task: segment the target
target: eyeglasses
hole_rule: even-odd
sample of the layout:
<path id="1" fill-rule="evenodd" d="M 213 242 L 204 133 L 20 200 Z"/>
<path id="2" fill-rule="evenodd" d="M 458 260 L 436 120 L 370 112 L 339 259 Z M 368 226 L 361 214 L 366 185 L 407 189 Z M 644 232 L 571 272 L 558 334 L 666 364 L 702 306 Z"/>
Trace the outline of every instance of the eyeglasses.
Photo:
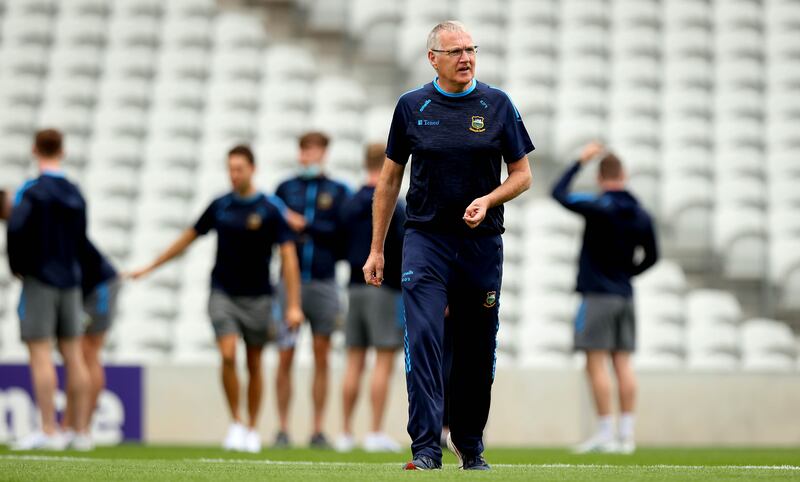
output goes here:
<path id="1" fill-rule="evenodd" d="M 438 53 L 443 53 L 451 57 L 460 58 L 464 52 L 470 57 L 474 57 L 478 50 L 478 46 L 476 45 L 470 47 L 453 49 L 449 50 L 445 50 L 431 49 L 431 51 Z"/>

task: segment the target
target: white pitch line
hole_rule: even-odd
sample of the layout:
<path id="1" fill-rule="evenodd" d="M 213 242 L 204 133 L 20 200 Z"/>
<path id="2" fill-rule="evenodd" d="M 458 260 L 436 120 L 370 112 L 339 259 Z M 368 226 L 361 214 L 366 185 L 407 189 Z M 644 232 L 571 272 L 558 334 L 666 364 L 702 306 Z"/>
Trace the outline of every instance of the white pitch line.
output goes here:
<path id="1" fill-rule="evenodd" d="M 727 470 L 756 471 L 760 470 L 771 471 L 800 471 L 800 466 L 792 465 L 713 465 L 709 466 L 695 465 L 672 465 L 666 464 L 644 465 L 583 464 L 490 464 L 494 467 L 503 468 L 560 469 L 629 469 L 644 470 L 648 469 L 669 470 L 693 470 L 698 471 L 722 469 Z M 403 463 L 380 463 L 292 461 L 241 459 L 207 458 L 195 459 L 187 458 L 180 461 L 187 462 L 196 462 L 214 464 L 243 464 L 266 465 L 301 466 L 344 466 L 342 467 L 369 465 L 400 466 Z M 111 462 L 131 459 L 97 458 L 65 456 L 33 455 L 0 455 L 0 461 L 9 460 L 39 462 Z M 169 462 L 169 459 L 158 459 L 159 462 Z M 455 464 L 446 464 L 446 466 L 455 466 Z"/>
<path id="2" fill-rule="evenodd" d="M 641 469 L 705 470 L 717 469 L 734 470 L 764 470 L 787 471 L 800 471 L 800 466 L 788 465 L 773 466 L 745 465 L 728 465 L 712 466 L 690 465 L 671 465 L 667 464 L 645 465 L 582 464 L 489 464 L 493 467 L 512 468 L 528 468 L 551 469 L 555 468 L 576 469 L 622 469 L 626 468 Z M 374 465 L 403 465 L 396 463 L 322 462 L 302 461 L 288 461 L 241 459 L 220 459 L 202 458 L 200 459 L 185 459 L 183 460 L 205 463 L 234 463 L 264 465 L 328 466 L 354 466 L 367 464 Z"/>
<path id="3" fill-rule="evenodd" d="M 0 460 L 36 461 L 59 462 L 91 462 L 107 460 L 108 459 L 96 458 L 61 456 L 35 455 L 0 455 Z"/>

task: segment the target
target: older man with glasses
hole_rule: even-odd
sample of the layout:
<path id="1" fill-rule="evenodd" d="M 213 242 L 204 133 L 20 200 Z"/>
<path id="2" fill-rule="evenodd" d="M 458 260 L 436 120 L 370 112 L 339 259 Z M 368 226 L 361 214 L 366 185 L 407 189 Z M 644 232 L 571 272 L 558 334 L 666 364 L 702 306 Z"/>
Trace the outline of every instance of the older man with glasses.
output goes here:
<path id="1" fill-rule="evenodd" d="M 452 367 L 449 379 L 449 448 L 457 455 L 462 469 L 485 470 L 490 468 L 483 458 L 483 431 L 488 417 L 495 364 L 502 269 L 503 204 L 526 191 L 532 182 L 527 153 L 535 149 L 516 108 L 504 92 L 474 79 L 478 49 L 462 23 L 448 20 L 435 26 L 428 37 L 428 58 L 437 75 L 434 81 L 403 95 L 398 101 L 391 126 L 386 153 L 389 161 L 385 163 L 375 192 L 373 208 L 373 236 L 370 255 L 363 269 L 366 282 L 376 286 L 382 285 L 384 268 L 384 243 L 407 163 L 411 156 L 411 183 L 407 198 L 407 216 L 401 282 L 406 318 L 404 341 L 406 355 L 405 366 L 409 403 L 408 431 L 412 439 L 413 460 L 404 467 L 409 470 L 441 469 L 442 452 L 439 443 L 444 408 L 443 359 L 445 308 L 449 306 L 448 331 L 452 337 Z M 509 175 L 501 184 L 501 166 L 504 159 Z"/>

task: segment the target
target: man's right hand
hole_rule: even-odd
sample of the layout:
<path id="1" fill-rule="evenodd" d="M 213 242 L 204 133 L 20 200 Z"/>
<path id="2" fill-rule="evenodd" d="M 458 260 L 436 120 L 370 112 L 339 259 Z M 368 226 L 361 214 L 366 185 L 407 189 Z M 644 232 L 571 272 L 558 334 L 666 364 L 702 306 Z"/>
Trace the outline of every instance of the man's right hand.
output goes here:
<path id="1" fill-rule="evenodd" d="M 287 325 L 290 330 L 294 331 L 299 329 L 305 319 L 305 316 L 300 307 L 287 307 L 285 315 L 285 320 Z"/>
<path id="2" fill-rule="evenodd" d="M 294 232 L 299 233 L 304 231 L 307 225 L 306 220 L 304 216 L 290 209 L 287 208 L 285 216 L 287 223 Z"/>
<path id="3" fill-rule="evenodd" d="M 604 145 L 597 141 L 593 141 L 584 146 L 579 158 L 579 162 L 583 165 L 585 165 L 593 159 L 602 153 L 606 150 Z"/>
<path id="4" fill-rule="evenodd" d="M 383 252 L 371 251 L 369 256 L 363 268 L 364 278 L 366 283 L 373 286 L 380 287 L 383 281 L 384 262 L 384 256 Z"/>

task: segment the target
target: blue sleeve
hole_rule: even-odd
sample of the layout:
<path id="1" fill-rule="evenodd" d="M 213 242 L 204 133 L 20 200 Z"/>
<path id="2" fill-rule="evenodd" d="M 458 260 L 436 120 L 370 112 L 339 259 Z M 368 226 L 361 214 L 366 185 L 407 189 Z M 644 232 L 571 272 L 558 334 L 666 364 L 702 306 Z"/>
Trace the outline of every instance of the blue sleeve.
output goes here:
<path id="1" fill-rule="evenodd" d="M 211 203 L 194 225 L 194 229 L 197 234 L 202 236 L 208 233 L 212 229 L 213 229 L 216 223 L 216 215 L 218 200 Z"/>
<path id="2" fill-rule="evenodd" d="M 283 244 L 287 242 L 292 242 L 296 240 L 295 233 L 291 229 L 288 224 L 280 207 L 276 206 L 276 222 L 277 226 L 276 233 L 276 241 L 279 245 Z"/>
<path id="3" fill-rule="evenodd" d="M 388 158 L 397 163 L 402 165 L 406 165 L 411 154 L 411 147 L 407 131 L 409 121 L 406 114 L 403 97 L 398 102 L 393 115 L 387 142 L 386 154 Z"/>
<path id="4" fill-rule="evenodd" d="M 554 185 L 552 191 L 552 197 L 566 208 L 574 212 L 584 215 L 588 215 L 602 210 L 601 206 L 596 202 L 597 198 L 595 195 L 584 193 L 570 193 L 570 187 L 574 178 L 581 169 L 581 163 L 575 162 L 570 168 L 566 170 L 559 180 Z"/>
<path id="5" fill-rule="evenodd" d="M 276 208 L 281 215 L 281 216 L 285 216 L 288 208 L 284 202 L 282 198 L 276 194 L 274 195 L 267 196 L 268 201 L 272 203 Z"/>
<path id="6" fill-rule="evenodd" d="M 501 146 L 503 158 L 506 163 L 512 163 L 522 158 L 535 149 L 528 132 L 521 117 L 519 112 L 514 105 L 509 97 L 505 95 L 506 102 L 505 111 L 503 117 L 502 145 Z"/>

